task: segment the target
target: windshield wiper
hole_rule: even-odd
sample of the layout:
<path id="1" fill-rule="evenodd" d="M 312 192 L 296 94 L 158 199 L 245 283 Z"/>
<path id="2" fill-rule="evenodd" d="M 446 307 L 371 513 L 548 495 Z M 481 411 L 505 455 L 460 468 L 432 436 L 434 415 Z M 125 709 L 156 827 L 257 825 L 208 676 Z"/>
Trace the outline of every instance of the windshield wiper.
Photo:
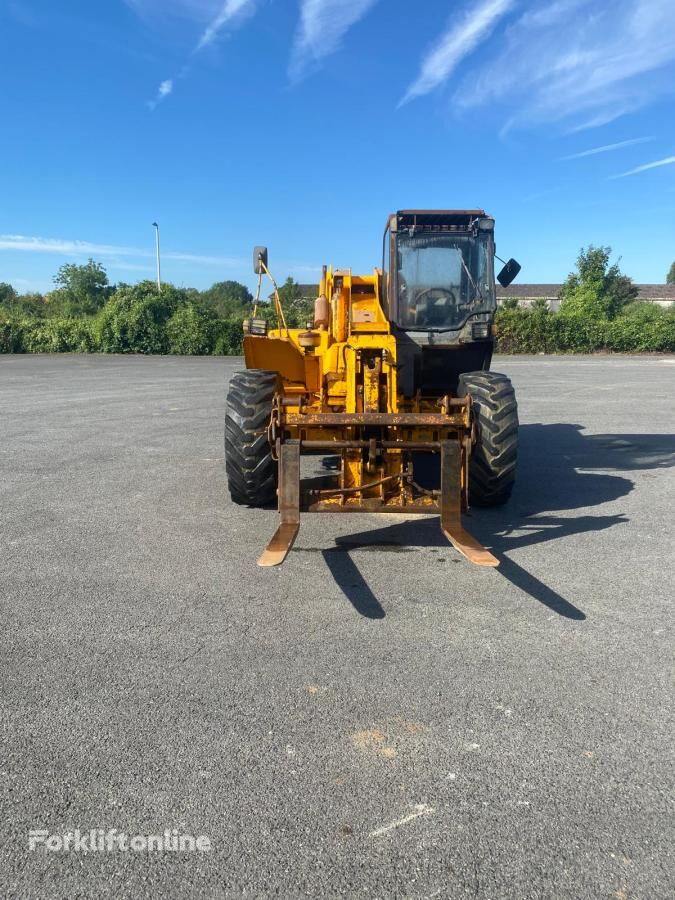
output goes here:
<path id="1" fill-rule="evenodd" d="M 483 303 L 483 298 L 481 293 L 469 270 L 464 261 L 463 255 L 460 251 L 459 255 L 461 264 L 471 283 L 474 289 L 474 299 L 478 298 Z"/>

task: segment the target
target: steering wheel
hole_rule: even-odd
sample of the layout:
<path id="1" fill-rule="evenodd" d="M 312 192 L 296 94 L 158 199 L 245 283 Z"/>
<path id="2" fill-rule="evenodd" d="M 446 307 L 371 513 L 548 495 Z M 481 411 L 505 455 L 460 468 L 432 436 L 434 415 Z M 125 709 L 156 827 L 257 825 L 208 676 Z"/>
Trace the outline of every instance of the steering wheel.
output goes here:
<path id="1" fill-rule="evenodd" d="M 450 309 L 451 305 L 456 307 L 457 301 L 454 293 L 451 289 L 434 287 L 422 290 L 415 298 L 415 317 L 417 325 L 427 326 L 442 325 L 449 315 L 453 315 Z M 436 306 L 437 301 L 434 295 L 442 302 Z M 424 298 L 428 298 L 425 303 Z"/>
<path id="2" fill-rule="evenodd" d="M 452 304 L 456 305 L 457 301 L 456 296 L 452 290 L 441 287 L 432 287 L 423 290 L 416 296 L 415 301 L 416 306 L 426 294 L 440 294 L 446 296 Z"/>

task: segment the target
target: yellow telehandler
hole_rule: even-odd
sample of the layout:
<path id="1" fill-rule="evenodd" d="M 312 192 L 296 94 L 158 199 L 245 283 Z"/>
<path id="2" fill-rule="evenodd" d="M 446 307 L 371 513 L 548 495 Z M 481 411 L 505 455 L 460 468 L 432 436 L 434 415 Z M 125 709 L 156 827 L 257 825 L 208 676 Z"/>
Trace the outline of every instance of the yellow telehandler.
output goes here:
<path id="1" fill-rule="evenodd" d="M 370 275 L 354 275 L 349 269 L 323 269 L 312 321 L 304 328 L 288 328 L 277 288 L 269 270 L 266 247 L 254 248 L 254 269 L 258 277 L 258 293 L 251 317 L 243 322 L 246 369 L 231 378 L 226 404 L 225 427 L 226 472 L 232 501 L 249 506 L 268 506 L 278 497 L 279 527 L 257 562 L 262 566 L 281 565 L 293 545 L 300 526 L 300 511 L 426 514 L 439 510 L 442 530 L 453 546 L 474 564 L 496 567 L 498 560 L 463 528 L 461 515 L 470 507 L 504 504 L 511 492 L 515 476 L 518 434 L 517 404 L 510 379 L 489 370 L 494 347 L 495 283 L 494 219 L 481 210 L 402 210 L 388 217 L 383 243 L 383 264 Z M 331 479 L 300 481 L 300 454 L 339 455 L 340 467 Z M 257 314 L 262 276 L 268 276 L 274 286 L 275 328 Z M 432 454 L 441 459 L 436 484 L 423 485 L 417 471 Z M 497 276 L 503 286 L 511 284 L 521 267 L 511 258 Z"/>

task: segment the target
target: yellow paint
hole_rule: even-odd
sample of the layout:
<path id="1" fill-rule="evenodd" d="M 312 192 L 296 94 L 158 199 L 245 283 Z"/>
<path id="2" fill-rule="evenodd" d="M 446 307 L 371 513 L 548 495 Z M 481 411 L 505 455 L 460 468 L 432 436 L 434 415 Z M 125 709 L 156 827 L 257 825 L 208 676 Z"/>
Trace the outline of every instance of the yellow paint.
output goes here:
<path id="1" fill-rule="evenodd" d="M 279 372 L 279 392 L 283 396 L 285 412 L 289 414 L 349 413 L 354 414 L 413 412 L 440 412 L 434 398 L 415 402 L 405 399 L 399 390 L 397 379 L 397 343 L 382 303 L 383 278 L 379 269 L 366 276 L 353 275 L 351 271 L 326 269 L 319 289 L 328 298 L 330 313 L 327 327 L 311 329 L 272 328 L 266 336 L 246 335 L 243 342 L 247 367 Z M 412 489 L 400 478 L 410 454 L 391 448 L 378 451 L 374 459 L 367 449 L 341 449 L 340 487 L 344 489 L 369 487 L 357 492 L 321 497 L 320 506 L 325 509 L 358 507 L 408 505 L 413 501 Z M 419 442 L 457 438 L 470 424 L 469 412 L 458 412 L 448 418 L 448 427 L 440 432 L 429 427 L 409 427 L 387 426 L 384 438 L 388 441 L 401 440 Z M 285 437 L 307 441 L 346 441 L 365 438 L 363 430 L 355 426 L 331 427 L 316 422 L 309 426 L 283 424 Z M 416 505 L 434 507 L 435 501 L 430 495 L 416 497 Z"/>

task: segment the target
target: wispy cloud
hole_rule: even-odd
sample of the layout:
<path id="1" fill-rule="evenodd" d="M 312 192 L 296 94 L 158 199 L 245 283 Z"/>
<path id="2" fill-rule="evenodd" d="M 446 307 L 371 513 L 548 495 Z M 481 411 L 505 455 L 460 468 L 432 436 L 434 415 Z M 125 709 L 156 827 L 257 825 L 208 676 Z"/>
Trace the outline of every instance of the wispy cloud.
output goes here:
<path id="1" fill-rule="evenodd" d="M 149 107 L 154 110 L 158 104 L 172 93 L 174 87 L 174 83 L 173 79 L 166 79 L 160 83 L 155 99 L 147 103 Z"/>
<path id="2" fill-rule="evenodd" d="M 158 93 L 158 98 L 162 99 L 169 95 L 173 91 L 174 83 L 172 79 L 168 79 L 161 82 L 159 86 Z"/>
<path id="3" fill-rule="evenodd" d="M 562 129 L 571 132 L 606 124 L 675 90 L 675 3 L 671 0 L 615 0 L 611 5 L 605 0 L 558 0 L 543 9 L 530 0 L 530 8 L 504 32 L 501 50 L 466 73 L 454 94 L 455 107 L 466 109 L 500 103 L 519 110 L 509 121 L 509 127 L 557 122 Z"/>
<path id="4" fill-rule="evenodd" d="M 671 156 L 666 158 L 639 166 L 623 173 L 611 177 L 611 179 L 618 179 L 634 175 L 653 169 L 669 165 L 675 164 L 675 156 Z"/>
<path id="5" fill-rule="evenodd" d="M 162 0 L 164 14 L 184 18 L 189 18 L 206 23 L 191 55 L 193 57 L 215 42 L 224 31 L 236 27 L 255 12 L 257 0 L 224 0 L 216 4 L 214 0 Z M 190 71 L 190 66 L 187 62 L 175 76 L 161 82 L 155 98 L 146 103 L 151 112 L 172 93 L 177 82 L 187 76 Z M 155 0 L 127 0 L 132 9 L 145 18 L 151 17 L 159 12 Z"/>
<path id="6" fill-rule="evenodd" d="M 133 247 L 104 244 L 87 241 L 8 234 L 0 234 L 0 253 L 15 251 L 27 253 L 50 255 L 63 262 L 93 258 L 104 261 L 108 271 L 134 272 L 140 275 L 151 275 L 154 271 L 155 252 L 152 243 L 150 248 Z M 213 256 L 175 251 L 162 252 L 162 260 L 177 263 L 176 267 L 172 267 L 174 276 L 181 279 L 183 272 L 202 272 L 207 268 L 229 271 L 235 277 L 245 280 L 250 268 L 249 257 Z M 276 262 L 277 270 L 300 280 L 317 280 L 322 266 L 290 259 L 277 258 Z M 31 289 L 48 291 L 50 284 L 31 282 Z M 21 278 L 6 279 L 17 286 L 21 284 Z"/>
<path id="7" fill-rule="evenodd" d="M 289 70 L 289 76 L 292 82 L 297 82 L 313 67 L 317 65 L 327 56 L 337 51 L 345 34 L 354 25 L 366 15 L 379 0 L 301 0 L 300 20 L 294 43 Z"/>
<path id="8" fill-rule="evenodd" d="M 226 0 L 218 13 L 211 21 L 203 32 L 197 45 L 196 52 L 213 43 L 226 26 L 230 25 L 234 20 L 250 15 L 254 12 L 256 0 Z"/>
<path id="9" fill-rule="evenodd" d="M 462 60 L 476 49 L 491 33 L 500 19 L 513 7 L 515 0 L 484 0 L 478 5 L 470 5 L 459 19 L 453 18 L 448 29 L 431 49 L 422 61 L 418 77 L 408 88 L 399 106 L 403 105 L 416 98 L 426 95 L 447 81 Z"/>
<path id="10" fill-rule="evenodd" d="M 0 234 L 0 250 L 7 250 L 49 254 L 63 256 L 88 257 L 113 257 L 117 259 L 154 258 L 154 251 L 140 248 L 95 243 L 87 241 L 6 234 Z M 176 261 L 235 268 L 247 264 L 247 260 L 239 258 L 203 255 L 171 251 L 162 254 L 164 259 Z"/>
<path id="11" fill-rule="evenodd" d="M 566 161 L 573 160 L 614 151 L 627 147 L 653 141 L 655 138 L 652 136 L 630 139 L 615 143 L 597 147 L 563 157 L 562 156 L 560 161 Z"/>

